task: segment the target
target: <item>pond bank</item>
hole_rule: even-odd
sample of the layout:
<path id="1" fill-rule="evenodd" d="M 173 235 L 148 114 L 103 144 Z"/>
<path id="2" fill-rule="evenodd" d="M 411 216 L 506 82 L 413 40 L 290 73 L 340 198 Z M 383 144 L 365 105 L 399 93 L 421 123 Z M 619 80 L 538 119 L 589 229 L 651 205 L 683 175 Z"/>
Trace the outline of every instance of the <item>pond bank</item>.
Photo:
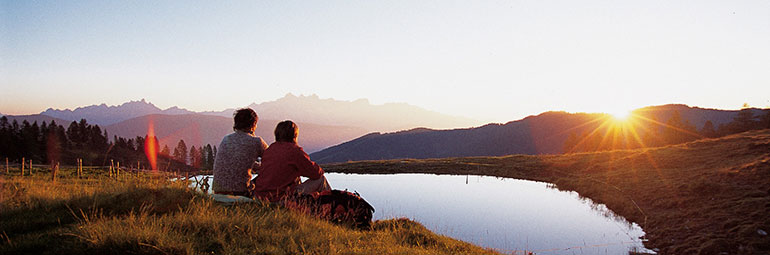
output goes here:
<path id="1" fill-rule="evenodd" d="M 77 179 L 73 169 L 61 169 L 62 177 L 55 183 L 50 182 L 50 173 L 36 172 L 31 176 L 0 173 L 0 254 L 499 254 L 494 251 L 433 233 L 418 223 L 405 219 L 380 220 L 374 223 L 372 231 L 360 231 L 339 226 L 273 205 L 258 203 L 247 203 L 227 206 L 215 203 L 207 196 L 189 188 L 186 182 L 171 182 L 165 176 L 123 175 L 116 179 L 98 173 Z"/>
<path id="2" fill-rule="evenodd" d="M 707 139 L 674 146 L 633 150 L 557 155 L 485 157 L 367 161 L 322 165 L 327 172 L 372 174 L 419 173 L 497 176 L 554 183 L 560 189 L 574 191 L 599 203 L 605 204 L 609 209 L 641 226 L 647 234 L 646 248 L 659 249 L 660 254 L 691 254 L 695 253 L 716 254 L 723 252 L 731 254 L 761 254 L 770 252 L 770 238 L 766 233 L 770 231 L 770 183 L 770 130 L 761 130 L 715 139 Z"/>

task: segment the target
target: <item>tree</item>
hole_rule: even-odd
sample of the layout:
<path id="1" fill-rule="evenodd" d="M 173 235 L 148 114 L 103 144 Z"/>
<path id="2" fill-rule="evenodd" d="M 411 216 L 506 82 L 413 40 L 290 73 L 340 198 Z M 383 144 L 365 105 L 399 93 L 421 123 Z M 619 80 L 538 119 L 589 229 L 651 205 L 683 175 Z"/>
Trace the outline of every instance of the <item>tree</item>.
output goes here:
<path id="1" fill-rule="evenodd" d="M 184 164 L 187 164 L 187 154 L 188 152 L 187 147 L 184 141 L 185 140 L 179 140 L 178 144 L 174 150 L 174 159 Z"/>
<path id="2" fill-rule="evenodd" d="M 733 120 L 733 128 L 731 133 L 738 133 L 743 132 L 754 129 L 757 125 L 756 117 L 753 113 L 752 108 L 742 108 Z"/>
<path id="3" fill-rule="evenodd" d="M 677 144 L 695 140 L 698 136 L 697 131 L 695 126 L 691 124 L 688 120 L 683 120 L 683 119 L 678 111 L 674 111 L 669 119 L 666 124 L 663 134 L 664 142 L 667 144 Z"/>
<path id="4" fill-rule="evenodd" d="M 716 134 L 716 130 L 713 124 L 710 120 L 707 120 L 701 130 L 700 133 L 703 137 L 712 138 L 716 137 L 717 133 Z"/>
<path id="5" fill-rule="evenodd" d="M 204 146 L 199 149 L 199 156 L 198 156 L 200 160 L 200 168 L 205 169 L 207 168 L 207 161 L 206 157 L 205 146 Z"/>
<path id="6" fill-rule="evenodd" d="M 48 128 L 47 134 L 45 137 L 45 141 L 46 163 L 56 162 L 60 161 L 63 150 L 62 146 L 66 143 L 66 137 L 64 137 L 64 131 L 63 127 L 59 126 L 52 120 Z"/>
<path id="7" fill-rule="evenodd" d="M 170 156 L 170 150 L 168 146 L 169 145 L 164 145 L 163 149 L 160 152 L 160 154 L 166 156 Z"/>
<path id="8" fill-rule="evenodd" d="M 190 157 L 190 165 L 191 165 L 196 168 L 198 168 L 200 165 L 200 157 L 199 159 L 200 154 L 194 145 L 190 149 L 189 155 Z"/>
<path id="9" fill-rule="evenodd" d="M 6 116 L 0 117 L 0 144 L 5 145 L 0 147 L 0 156 L 9 157 L 17 157 L 11 152 L 15 149 L 13 145 L 13 136 L 10 123 L 9 124 L 8 119 Z"/>
<path id="10" fill-rule="evenodd" d="M 21 149 L 23 155 L 22 156 L 26 155 L 27 158 L 33 158 L 38 161 L 43 160 L 41 153 L 41 148 L 39 148 L 40 132 L 37 122 L 35 122 L 31 126 L 28 121 L 24 120 L 22 126 L 20 134 L 23 147 Z"/>
<path id="11" fill-rule="evenodd" d="M 214 159 L 214 152 L 211 145 L 209 144 L 207 144 L 206 148 L 205 146 L 206 158 L 206 168 L 209 169 L 213 169 Z"/>
<path id="12" fill-rule="evenodd" d="M 215 146 L 213 146 L 213 156 L 211 160 L 212 161 L 211 165 L 212 163 L 212 168 L 213 170 L 213 165 L 217 155 L 217 147 Z"/>

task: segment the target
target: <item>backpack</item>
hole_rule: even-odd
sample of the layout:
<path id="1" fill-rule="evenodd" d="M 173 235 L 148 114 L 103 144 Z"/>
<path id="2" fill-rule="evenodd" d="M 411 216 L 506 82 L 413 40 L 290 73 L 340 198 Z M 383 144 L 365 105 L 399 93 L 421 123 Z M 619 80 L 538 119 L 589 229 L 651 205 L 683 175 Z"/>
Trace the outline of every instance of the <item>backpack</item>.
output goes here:
<path id="1" fill-rule="evenodd" d="M 353 227 L 366 230 L 371 229 L 371 222 L 375 209 L 357 193 L 350 192 L 346 190 L 330 190 L 311 195 L 301 195 L 297 202 L 307 205 L 310 210 L 310 214 L 337 224 L 347 225 Z"/>

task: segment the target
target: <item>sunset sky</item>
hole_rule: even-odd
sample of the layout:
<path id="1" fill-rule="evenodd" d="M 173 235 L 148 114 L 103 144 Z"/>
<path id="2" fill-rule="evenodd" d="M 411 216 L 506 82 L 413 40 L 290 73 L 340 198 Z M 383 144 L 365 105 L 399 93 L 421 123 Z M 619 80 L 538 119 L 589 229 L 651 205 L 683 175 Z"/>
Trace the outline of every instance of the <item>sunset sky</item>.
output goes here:
<path id="1" fill-rule="evenodd" d="M 770 1 L 318 1 L 0 1 L 0 114 L 34 114 L 51 107 L 63 109 L 102 103 L 113 105 L 144 98 L 162 108 L 177 106 L 195 111 L 218 110 L 274 100 L 288 93 L 303 94 L 343 100 L 368 99 L 373 103 L 403 102 L 440 112 L 488 121 L 504 122 L 551 110 L 575 112 L 608 112 L 651 105 L 678 103 L 710 108 L 737 109 L 744 103 L 757 107 L 770 107 Z"/>

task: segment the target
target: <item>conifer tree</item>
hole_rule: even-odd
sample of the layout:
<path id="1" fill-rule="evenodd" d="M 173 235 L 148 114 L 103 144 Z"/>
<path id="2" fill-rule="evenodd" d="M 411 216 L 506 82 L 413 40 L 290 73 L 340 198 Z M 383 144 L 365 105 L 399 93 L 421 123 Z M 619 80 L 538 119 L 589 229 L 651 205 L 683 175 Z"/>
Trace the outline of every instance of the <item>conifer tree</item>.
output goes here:
<path id="1" fill-rule="evenodd" d="M 716 130 L 713 124 L 710 120 L 707 120 L 704 124 L 704 125 L 701 129 L 700 133 L 703 137 L 712 138 L 716 137 Z"/>
<path id="2" fill-rule="evenodd" d="M 738 133 L 743 132 L 754 129 L 757 125 L 756 117 L 753 113 L 751 108 L 742 108 L 733 120 L 731 133 Z M 744 107 L 748 105 L 744 104 Z"/>
<path id="3" fill-rule="evenodd" d="M 199 168 L 199 160 L 198 158 L 200 154 L 199 153 L 195 146 L 191 146 L 189 154 L 190 158 L 190 165 L 197 168 L 198 166 Z"/>
<path id="4" fill-rule="evenodd" d="M 160 152 L 160 154 L 166 156 L 170 156 L 170 150 L 168 146 L 169 145 L 164 145 L 163 149 Z"/>
<path id="5" fill-rule="evenodd" d="M 187 147 L 184 141 L 185 140 L 180 140 L 177 145 L 177 146 L 174 151 L 174 159 L 184 164 L 187 164 L 187 154 L 188 152 Z"/>

